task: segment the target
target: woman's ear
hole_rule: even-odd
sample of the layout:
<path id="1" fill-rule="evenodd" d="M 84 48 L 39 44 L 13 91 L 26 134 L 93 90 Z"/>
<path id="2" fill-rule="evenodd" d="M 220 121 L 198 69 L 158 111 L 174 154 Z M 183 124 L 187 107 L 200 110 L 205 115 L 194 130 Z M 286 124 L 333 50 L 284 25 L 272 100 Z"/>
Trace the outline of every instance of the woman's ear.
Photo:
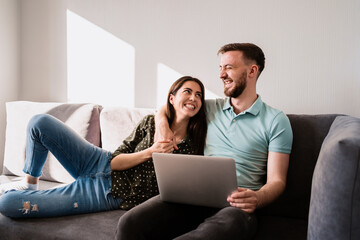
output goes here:
<path id="1" fill-rule="evenodd" d="M 173 105 L 173 101 L 174 95 L 172 94 L 170 94 L 169 101 L 171 105 Z"/>

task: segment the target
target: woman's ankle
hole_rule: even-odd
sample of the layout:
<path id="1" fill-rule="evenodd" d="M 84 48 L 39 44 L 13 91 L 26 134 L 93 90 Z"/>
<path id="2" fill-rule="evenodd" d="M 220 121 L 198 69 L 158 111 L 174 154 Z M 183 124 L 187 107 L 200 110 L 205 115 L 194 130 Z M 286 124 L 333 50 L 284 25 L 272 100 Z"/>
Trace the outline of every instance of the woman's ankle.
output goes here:
<path id="1" fill-rule="evenodd" d="M 29 184 L 35 185 L 39 183 L 39 177 L 34 177 L 30 175 L 27 174 L 25 178 L 25 182 Z"/>

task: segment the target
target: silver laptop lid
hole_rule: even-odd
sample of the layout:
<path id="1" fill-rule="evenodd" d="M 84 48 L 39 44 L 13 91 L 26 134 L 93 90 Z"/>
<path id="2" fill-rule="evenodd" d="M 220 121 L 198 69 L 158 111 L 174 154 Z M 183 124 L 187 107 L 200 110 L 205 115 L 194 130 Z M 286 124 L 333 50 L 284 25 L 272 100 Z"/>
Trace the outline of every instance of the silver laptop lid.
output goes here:
<path id="1" fill-rule="evenodd" d="M 224 157 L 215 157 L 181 154 L 175 154 L 153 153 L 153 160 L 161 199 L 165 201 L 188 204 L 215 207 L 223 207 L 228 206 L 227 197 L 232 192 L 237 189 L 237 183 L 235 162 L 232 158 Z"/>

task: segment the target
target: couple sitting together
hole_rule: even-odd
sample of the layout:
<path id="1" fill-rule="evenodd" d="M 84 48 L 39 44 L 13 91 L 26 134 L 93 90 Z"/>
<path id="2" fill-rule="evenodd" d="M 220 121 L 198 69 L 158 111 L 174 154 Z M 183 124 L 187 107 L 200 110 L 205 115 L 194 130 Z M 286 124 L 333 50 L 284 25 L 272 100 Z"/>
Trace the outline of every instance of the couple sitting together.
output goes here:
<path id="1" fill-rule="evenodd" d="M 257 80 L 264 68 L 265 58 L 263 51 L 256 45 L 249 43 L 233 43 L 222 46 L 218 52 L 221 56 L 220 69 L 220 77 L 224 85 L 224 93 L 228 98 L 205 101 L 205 91 L 202 82 L 196 78 L 185 76 L 175 81 L 169 90 L 166 105 L 155 115 L 145 116 L 115 152 L 96 147 L 80 137 L 63 123 L 50 115 L 42 114 L 34 116 L 29 122 L 27 130 L 26 159 L 23 171 L 26 175 L 24 180 L 0 185 L 0 213 L 11 218 L 50 217 L 123 209 L 128 211 L 120 218 L 116 235 L 116 239 L 210 239 L 251 239 L 257 229 L 256 210 L 272 202 L 284 191 L 292 143 L 292 132 L 289 120 L 284 113 L 265 104 L 256 91 Z M 229 207 L 216 208 L 164 202 L 159 198 L 155 172 L 151 153 L 175 153 L 230 157 L 235 160 L 236 166 L 238 189 L 228 196 Z M 49 150 L 75 179 L 73 183 L 63 187 L 46 190 L 38 190 L 38 182 Z M 36 204 L 36 209 L 29 210 L 28 203 Z"/>

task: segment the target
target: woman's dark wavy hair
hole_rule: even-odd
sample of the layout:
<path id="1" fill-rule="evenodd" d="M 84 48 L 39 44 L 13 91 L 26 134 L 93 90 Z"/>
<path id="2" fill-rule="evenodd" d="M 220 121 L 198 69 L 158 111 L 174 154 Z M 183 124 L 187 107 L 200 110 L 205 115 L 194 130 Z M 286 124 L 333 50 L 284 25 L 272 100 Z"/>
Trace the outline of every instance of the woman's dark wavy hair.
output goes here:
<path id="1" fill-rule="evenodd" d="M 197 155 L 204 155 L 205 140 L 207 132 L 207 125 L 205 111 L 205 89 L 203 83 L 199 79 L 188 76 L 183 76 L 174 82 L 170 88 L 168 93 L 167 100 L 167 104 L 166 104 L 169 126 L 171 126 L 175 116 L 175 110 L 173 106 L 170 102 L 170 95 L 176 95 L 177 91 L 182 87 L 185 82 L 192 81 L 198 83 L 201 89 L 201 99 L 202 105 L 198 113 L 194 117 L 190 118 L 187 131 L 188 137 L 192 140 L 196 150 Z"/>

